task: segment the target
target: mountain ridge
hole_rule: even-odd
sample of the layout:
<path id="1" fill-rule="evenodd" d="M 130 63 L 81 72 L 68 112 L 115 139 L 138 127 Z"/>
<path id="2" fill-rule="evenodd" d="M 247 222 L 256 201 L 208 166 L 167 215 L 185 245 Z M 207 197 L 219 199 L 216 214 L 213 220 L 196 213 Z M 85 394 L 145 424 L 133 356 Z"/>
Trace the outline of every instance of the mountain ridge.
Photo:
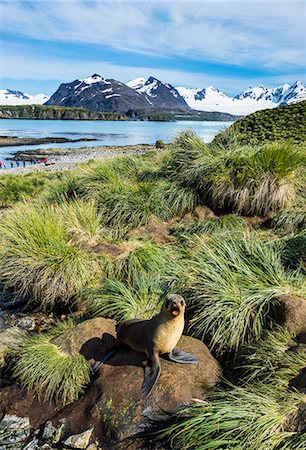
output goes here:
<path id="1" fill-rule="evenodd" d="M 20 91 L 6 90 L 0 90 L 0 105 L 44 104 L 48 106 L 59 106 L 88 109 L 95 112 L 119 113 L 137 117 L 145 111 L 168 113 L 193 113 L 191 111 L 227 113 L 237 115 L 247 115 L 258 110 L 274 108 L 276 106 L 295 103 L 306 99 L 306 86 L 298 80 L 293 85 L 286 84 L 273 88 L 267 88 L 262 85 L 247 88 L 235 96 L 229 96 L 212 85 L 205 88 L 190 88 L 181 86 L 175 87 L 152 76 L 147 78 L 139 77 L 124 83 L 111 78 L 105 78 L 95 73 L 88 77 L 77 79 L 68 83 L 62 83 L 50 98 L 44 94 L 29 95 Z"/>

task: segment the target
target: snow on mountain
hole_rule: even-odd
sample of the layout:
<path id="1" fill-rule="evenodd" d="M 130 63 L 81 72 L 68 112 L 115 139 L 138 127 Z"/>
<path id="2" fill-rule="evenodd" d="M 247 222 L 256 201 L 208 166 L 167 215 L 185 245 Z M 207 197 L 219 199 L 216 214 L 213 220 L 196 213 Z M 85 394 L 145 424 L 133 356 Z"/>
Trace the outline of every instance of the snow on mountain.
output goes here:
<path id="1" fill-rule="evenodd" d="M 177 87 L 178 91 L 192 109 L 196 109 L 202 111 L 213 111 L 226 112 L 234 114 L 248 114 L 258 110 L 272 108 L 280 105 L 294 103 L 299 101 L 306 100 L 306 86 L 299 81 L 292 85 L 286 84 L 273 89 L 268 89 L 263 86 L 251 87 L 243 91 L 238 95 L 232 98 L 221 92 L 217 89 L 211 86 L 205 89 L 197 89 L 181 87 Z"/>
<path id="2" fill-rule="evenodd" d="M 133 89 L 137 90 L 141 89 L 145 85 L 146 79 L 142 77 L 138 77 L 140 78 L 133 79 L 126 83 L 127 86 Z"/>
<path id="3" fill-rule="evenodd" d="M 43 104 L 50 98 L 46 95 L 41 93 L 34 95 L 26 94 L 19 91 L 14 91 L 12 90 L 7 89 L 3 90 L 0 90 L 0 105 L 15 105 L 38 104 Z"/>
<path id="4" fill-rule="evenodd" d="M 183 98 L 175 87 L 168 83 L 165 83 L 159 80 L 154 77 L 150 76 L 146 81 L 145 78 L 137 78 L 128 82 L 127 85 L 136 91 L 140 94 L 145 94 L 148 98 L 150 103 L 154 106 L 160 108 L 168 108 L 189 109 L 189 105 L 187 105 L 186 100 Z"/>
<path id="5" fill-rule="evenodd" d="M 218 111 L 227 112 L 226 109 L 231 106 L 232 99 L 222 92 L 213 86 L 209 86 L 208 88 L 201 89 L 197 89 L 181 87 L 177 87 L 178 92 L 186 101 L 190 108 L 197 110 L 214 111 Z"/>

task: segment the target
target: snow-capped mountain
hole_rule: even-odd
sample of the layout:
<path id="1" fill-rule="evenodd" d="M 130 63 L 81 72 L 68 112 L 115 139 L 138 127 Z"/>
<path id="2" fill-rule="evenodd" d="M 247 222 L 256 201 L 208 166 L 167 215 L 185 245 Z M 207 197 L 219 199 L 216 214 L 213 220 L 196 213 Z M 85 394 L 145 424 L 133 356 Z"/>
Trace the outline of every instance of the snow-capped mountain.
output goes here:
<path id="1" fill-rule="evenodd" d="M 0 105 L 15 105 L 38 104 L 43 104 L 50 98 L 46 95 L 41 93 L 40 94 L 32 95 L 23 93 L 23 92 L 6 89 L 4 90 L 0 90 Z"/>
<path id="2" fill-rule="evenodd" d="M 71 107 L 83 107 L 95 111 L 118 112 L 126 112 L 130 110 L 147 110 L 158 109 L 181 110 L 189 110 L 188 105 L 173 86 L 164 83 L 152 77 L 147 80 L 142 79 L 138 79 L 126 84 L 113 79 L 106 79 L 97 74 L 91 76 L 83 79 L 78 79 L 70 83 L 61 84 L 57 91 L 51 96 L 45 105 L 57 105 Z"/>
<path id="3" fill-rule="evenodd" d="M 234 97 L 228 96 L 214 87 L 211 86 L 205 89 L 197 89 L 181 87 L 176 88 L 179 93 L 183 97 L 190 108 L 202 111 L 213 111 L 226 112 L 234 114 L 249 114 L 257 110 L 271 108 L 281 105 L 298 102 L 306 99 L 306 86 L 299 81 L 291 85 L 287 84 L 272 89 L 266 88 L 263 86 L 251 87 L 243 91 L 238 95 Z"/>
<path id="4" fill-rule="evenodd" d="M 189 109 L 187 104 L 184 98 L 180 94 L 177 89 L 170 84 L 161 81 L 151 76 L 146 80 L 143 78 L 139 78 L 132 80 L 127 83 L 127 86 L 135 90 L 139 93 L 146 94 L 152 106 L 159 108 L 169 108 L 169 106 L 172 108 L 185 109 Z"/>

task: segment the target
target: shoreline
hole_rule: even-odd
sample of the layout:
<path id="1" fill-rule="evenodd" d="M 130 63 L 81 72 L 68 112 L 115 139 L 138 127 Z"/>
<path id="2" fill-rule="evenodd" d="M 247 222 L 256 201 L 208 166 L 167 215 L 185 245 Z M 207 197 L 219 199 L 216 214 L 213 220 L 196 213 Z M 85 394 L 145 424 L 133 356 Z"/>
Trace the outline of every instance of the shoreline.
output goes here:
<path id="1" fill-rule="evenodd" d="M 28 164 L 24 167 L 8 167 L 9 163 L 7 161 L 7 167 L 4 169 L 0 169 L 0 175 L 11 174 L 23 174 L 31 172 L 70 170 L 76 166 L 77 164 L 86 162 L 92 159 L 97 160 L 107 159 L 123 155 L 140 155 L 152 151 L 157 152 L 163 150 L 156 148 L 154 144 L 130 144 L 132 145 L 120 146 L 105 146 L 74 148 L 56 149 L 47 149 L 47 153 L 41 156 L 41 159 L 48 156 L 48 166 L 43 163 L 34 165 L 35 164 Z M 31 157 L 35 160 L 35 156 L 33 152 L 33 156 L 29 156 L 29 161 Z M 38 154 L 36 150 L 36 157 Z"/>
<path id="2" fill-rule="evenodd" d="M 13 136 L 0 136 L 0 148 L 3 147 L 25 146 L 28 145 L 39 145 L 53 143 L 57 144 L 62 143 L 69 143 L 93 141 L 98 140 L 95 138 L 88 138 L 72 139 L 61 137 L 57 137 L 35 138 L 21 138 Z"/>

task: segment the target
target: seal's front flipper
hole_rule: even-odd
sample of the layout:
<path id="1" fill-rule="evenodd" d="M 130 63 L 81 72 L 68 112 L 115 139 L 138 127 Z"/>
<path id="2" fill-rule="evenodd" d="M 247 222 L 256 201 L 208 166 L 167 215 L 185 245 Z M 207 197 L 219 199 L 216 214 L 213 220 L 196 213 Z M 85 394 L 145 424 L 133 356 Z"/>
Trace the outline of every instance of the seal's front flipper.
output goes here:
<path id="1" fill-rule="evenodd" d="M 179 363 L 190 364 L 194 364 L 199 362 L 198 358 L 195 356 L 189 353 L 184 352 L 181 350 L 177 348 L 175 348 L 168 355 L 170 360 Z"/>
<path id="2" fill-rule="evenodd" d="M 148 365 L 146 366 L 144 374 L 144 378 L 142 386 L 142 398 L 145 399 L 150 395 L 153 389 L 157 382 L 160 375 L 161 369 L 159 361 L 155 358 L 153 362 L 152 360 L 152 366 Z"/>
<path id="3" fill-rule="evenodd" d="M 91 367 L 91 369 L 92 373 L 96 373 L 103 364 L 105 363 L 115 355 L 119 351 L 115 348 L 110 350 L 103 356 L 105 357 L 101 360 L 95 361 L 95 362 Z"/>

